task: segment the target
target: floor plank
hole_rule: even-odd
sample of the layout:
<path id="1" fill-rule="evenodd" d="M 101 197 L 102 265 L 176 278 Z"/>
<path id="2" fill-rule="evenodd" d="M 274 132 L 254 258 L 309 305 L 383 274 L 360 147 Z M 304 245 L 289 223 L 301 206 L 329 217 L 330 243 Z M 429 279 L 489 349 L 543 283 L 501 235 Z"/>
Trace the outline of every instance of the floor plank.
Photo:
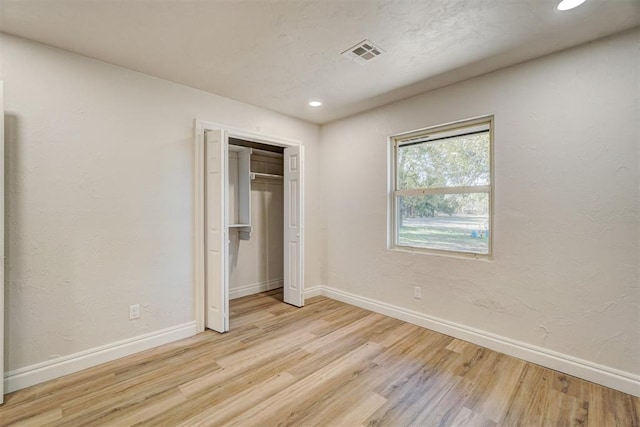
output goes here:
<path id="1" fill-rule="evenodd" d="M 554 426 L 639 426 L 640 399 L 407 323 L 323 297 L 311 298 L 301 310 L 283 303 L 280 289 L 232 300 L 230 304 L 232 330 L 224 335 L 211 331 L 6 395 L 4 406 L 0 407 L 0 425 L 39 426 L 128 426 L 132 425 L 199 426 L 233 425 L 238 426 Z"/>

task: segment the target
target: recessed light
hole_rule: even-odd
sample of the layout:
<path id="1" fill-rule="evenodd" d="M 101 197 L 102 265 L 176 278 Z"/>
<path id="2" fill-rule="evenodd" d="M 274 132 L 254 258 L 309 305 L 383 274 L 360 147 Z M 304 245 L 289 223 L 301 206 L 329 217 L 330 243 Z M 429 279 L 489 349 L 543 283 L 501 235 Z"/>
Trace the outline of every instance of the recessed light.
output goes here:
<path id="1" fill-rule="evenodd" d="M 558 10 L 563 11 L 569 10 L 579 6 L 585 2 L 587 0 L 563 0 L 558 4 L 557 8 Z"/>
<path id="2" fill-rule="evenodd" d="M 312 107 L 320 107 L 322 104 L 322 102 L 317 100 L 313 100 L 308 102 L 308 105 Z"/>

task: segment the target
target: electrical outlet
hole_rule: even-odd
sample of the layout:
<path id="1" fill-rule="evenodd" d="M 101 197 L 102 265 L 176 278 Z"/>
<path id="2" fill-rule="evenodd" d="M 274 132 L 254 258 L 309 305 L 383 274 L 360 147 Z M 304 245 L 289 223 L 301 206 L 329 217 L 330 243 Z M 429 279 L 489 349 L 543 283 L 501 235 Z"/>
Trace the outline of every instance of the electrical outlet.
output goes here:
<path id="1" fill-rule="evenodd" d="M 414 298 L 416 299 L 420 299 L 422 298 L 421 287 L 419 286 L 415 286 L 414 289 Z"/>
<path id="2" fill-rule="evenodd" d="M 132 320 L 140 318 L 140 308 L 139 304 L 134 304 L 136 305 L 130 305 L 129 310 L 129 319 Z"/>

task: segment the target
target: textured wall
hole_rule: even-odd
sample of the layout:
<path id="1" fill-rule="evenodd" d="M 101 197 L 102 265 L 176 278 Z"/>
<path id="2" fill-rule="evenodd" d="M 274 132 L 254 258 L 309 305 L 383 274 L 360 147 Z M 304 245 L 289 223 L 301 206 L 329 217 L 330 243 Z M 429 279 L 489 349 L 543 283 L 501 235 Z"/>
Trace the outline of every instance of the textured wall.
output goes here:
<path id="1" fill-rule="evenodd" d="M 5 81 L 7 236 L 6 337 L 5 346 L 7 371 L 193 320 L 193 155 L 194 121 L 195 117 L 250 131 L 299 140 L 305 144 L 307 156 L 306 281 L 310 287 L 320 282 L 318 147 L 319 127 L 234 101 L 11 36 L 1 36 L 1 80 Z M 128 305 L 141 303 L 141 320 L 128 321 Z"/>
<path id="2" fill-rule="evenodd" d="M 322 127 L 322 176 L 325 181 L 327 285 L 332 287 L 559 352 L 636 374 L 640 373 L 640 176 L 639 83 L 638 30 L 512 67 L 387 106 Z M 392 134 L 487 114 L 495 114 L 495 193 L 494 260 L 487 261 L 386 250 L 387 214 L 387 137 Z M 423 286 L 423 300 L 413 300 L 413 286 Z"/>

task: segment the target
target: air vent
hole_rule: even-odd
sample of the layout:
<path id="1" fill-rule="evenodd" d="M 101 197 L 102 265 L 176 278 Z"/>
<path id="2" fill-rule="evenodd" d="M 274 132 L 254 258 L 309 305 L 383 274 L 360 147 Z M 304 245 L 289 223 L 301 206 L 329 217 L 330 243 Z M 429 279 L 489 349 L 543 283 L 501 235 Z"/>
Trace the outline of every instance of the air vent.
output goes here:
<path id="1" fill-rule="evenodd" d="M 370 41 L 365 39 L 361 42 L 341 53 L 345 56 L 359 63 L 363 64 L 368 63 L 372 61 L 385 52 Z"/>

